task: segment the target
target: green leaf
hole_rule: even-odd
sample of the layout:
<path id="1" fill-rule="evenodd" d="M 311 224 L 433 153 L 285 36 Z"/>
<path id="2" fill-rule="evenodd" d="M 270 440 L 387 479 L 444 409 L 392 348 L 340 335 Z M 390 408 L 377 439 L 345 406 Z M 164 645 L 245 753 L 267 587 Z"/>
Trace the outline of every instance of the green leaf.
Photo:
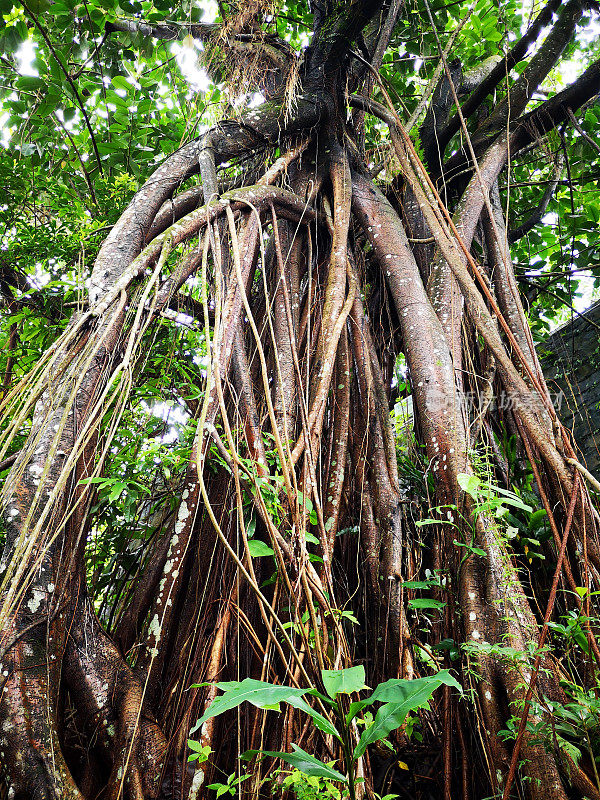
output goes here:
<path id="1" fill-rule="evenodd" d="M 110 492 L 108 498 L 108 502 L 113 502 L 119 498 L 123 491 L 127 486 L 127 484 L 123 482 L 118 481 L 113 484 Z"/>
<path id="2" fill-rule="evenodd" d="M 365 670 L 363 665 L 337 670 L 322 670 L 321 675 L 325 688 L 329 696 L 333 699 L 339 694 L 349 694 L 360 691 L 366 687 L 365 682 Z"/>
<path id="3" fill-rule="evenodd" d="M 405 702 L 406 697 L 419 697 L 420 692 L 430 691 L 430 695 L 441 685 L 447 685 L 462 691 L 460 683 L 452 676 L 448 670 L 442 670 L 433 675 L 413 680 L 401 679 L 391 679 L 378 685 L 367 700 L 368 704 L 376 702 Z"/>
<path id="4" fill-rule="evenodd" d="M 430 518 L 426 518 L 428 519 L 419 520 L 415 523 L 418 528 L 423 526 L 430 525 L 443 524 L 454 525 L 454 523 L 449 520 Z"/>
<path id="5" fill-rule="evenodd" d="M 49 4 L 48 6 L 50 14 L 56 17 L 62 15 L 67 16 L 69 13 L 69 9 L 65 5 L 55 2 L 50 6 Z"/>
<path id="6" fill-rule="evenodd" d="M 352 719 L 358 715 L 362 709 L 370 704 L 370 700 L 364 700 L 351 703 L 345 718 L 346 724 L 349 724 Z"/>
<path id="7" fill-rule="evenodd" d="M 372 725 L 364 731 L 354 752 L 354 757 L 359 758 L 365 751 L 368 745 L 386 737 L 389 733 L 402 725 L 408 714 L 427 704 L 436 689 L 443 684 L 460 689 L 460 684 L 452 677 L 448 671 L 444 670 L 433 676 L 417 679 L 413 681 L 401 679 L 392 679 L 379 685 L 374 691 L 367 703 L 379 701 L 386 703 L 378 710 Z"/>
<path id="8" fill-rule="evenodd" d="M 252 557 L 261 557 L 273 555 L 274 553 L 273 549 L 264 542 L 260 540 L 256 539 L 252 539 L 248 541 L 248 549 Z"/>
<path id="9" fill-rule="evenodd" d="M 247 701 L 259 708 L 270 710 L 279 710 L 279 703 L 286 702 L 309 715 L 313 720 L 318 729 L 341 740 L 340 734 L 332 723 L 324 716 L 312 708 L 303 698 L 310 690 L 271 684 L 247 678 L 241 682 L 225 682 L 217 684 L 217 688 L 222 689 L 225 693 L 214 700 L 205 713 L 197 722 L 190 732 L 194 734 L 208 718 L 213 717 L 232 709 Z"/>
<path id="10" fill-rule="evenodd" d="M 489 491 L 503 496 L 502 503 L 507 504 L 525 511 L 530 514 L 533 510 L 532 507 L 526 504 L 512 491 L 494 485 L 489 487 Z"/>
<path id="11" fill-rule="evenodd" d="M 200 743 L 194 740 L 190 739 L 188 739 L 188 747 L 193 750 L 197 752 L 202 752 L 203 748 Z"/>
<path id="12" fill-rule="evenodd" d="M 19 77 L 17 83 L 17 87 L 25 89 L 29 91 L 36 91 L 47 87 L 44 81 L 38 77 L 26 75 Z"/>
<path id="13" fill-rule="evenodd" d="M 114 87 L 120 89 L 124 90 L 127 92 L 131 92 L 133 87 L 129 81 L 123 76 L 116 75 L 111 80 Z"/>
<path id="14" fill-rule="evenodd" d="M 197 762 L 202 763 L 208 760 L 208 758 L 211 752 L 211 747 L 208 745 L 203 746 L 198 742 L 188 738 L 188 747 L 194 752 L 188 756 L 187 762 L 199 761 Z"/>
<path id="15" fill-rule="evenodd" d="M 455 546 L 462 547 L 468 549 L 472 553 L 479 556 L 486 557 L 486 553 L 483 549 L 464 543 L 457 541 L 459 540 L 454 540 L 453 543 Z"/>
<path id="16" fill-rule="evenodd" d="M 354 758 L 356 759 L 363 755 L 368 745 L 378 741 L 386 737 L 392 731 L 401 726 L 404 722 L 408 713 L 418 706 L 413 706 L 407 707 L 401 704 L 387 703 L 379 709 L 371 726 L 365 730 L 361 736 L 358 744 L 354 751 Z"/>
<path id="17" fill-rule="evenodd" d="M 303 492 L 298 491 L 297 496 L 300 507 L 304 507 L 307 513 L 310 514 L 313 510 L 313 504 L 311 500 L 302 493 Z"/>
<path id="18" fill-rule="evenodd" d="M 413 608 L 418 609 L 440 609 L 446 606 L 447 603 L 428 598 L 416 598 L 409 600 L 408 605 Z"/>
<path id="19" fill-rule="evenodd" d="M 582 754 L 580 749 L 573 744 L 567 740 L 560 736 L 557 736 L 557 741 L 560 749 L 576 764 L 580 762 Z"/>
<path id="20" fill-rule="evenodd" d="M 259 708 L 275 707 L 282 702 L 288 702 L 296 698 L 300 698 L 309 690 L 271 684 L 253 679 L 247 678 L 240 682 L 222 682 L 215 685 L 225 693 L 215 699 L 190 732 L 195 732 L 208 719 L 219 715 L 240 705 L 244 702 L 248 702 Z"/>
<path id="21" fill-rule="evenodd" d="M 287 701 L 293 707 L 303 711 L 311 717 L 319 730 L 328 735 L 331 735 L 341 741 L 342 739 L 341 735 L 332 723 L 324 716 L 311 707 L 303 698 L 292 698 Z"/>
<path id="22" fill-rule="evenodd" d="M 273 751 L 249 751 L 245 755 L 255 754 L 260 753 L 261 755 L 280 759 L 290 764 L 304 774 L 310 777 L 320 777 L 339 782 L 347 783 L 347 778 L 339 772 L 320 761 L 294 744 L 292 743 L 293 753 L 288 753 Z"/>
<path id="23" fill-rule="evenodd" d="M 435 581 L 402 581 L 402 587 L 408 589 L 431 589 L 431 587 L 437 585 Z"/>
<path id="24" fill-rule="evenodd" d="M 477 476 L 464 473 L 459 473 L 457 476 L 457 481 L 462 489 L 470 495 L 475 500 L 479 499 L 480 493 L 481 481 Z"/>

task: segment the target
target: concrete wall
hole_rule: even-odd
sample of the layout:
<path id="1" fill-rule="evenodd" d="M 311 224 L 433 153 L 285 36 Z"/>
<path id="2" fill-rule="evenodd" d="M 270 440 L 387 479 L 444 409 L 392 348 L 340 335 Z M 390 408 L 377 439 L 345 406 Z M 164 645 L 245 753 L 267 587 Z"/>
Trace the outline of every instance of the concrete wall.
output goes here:
<path id="1" fill-rule="evenodd" d="M 571 322 L 558 329 L 538 348 L 543 370 L 560 417 L 567 428 L 571 430 L 580 449 L 582 461 L 595 476 L 600 480 L 600 302 L 598 302 L 580 316 L 575 316 Z"/>

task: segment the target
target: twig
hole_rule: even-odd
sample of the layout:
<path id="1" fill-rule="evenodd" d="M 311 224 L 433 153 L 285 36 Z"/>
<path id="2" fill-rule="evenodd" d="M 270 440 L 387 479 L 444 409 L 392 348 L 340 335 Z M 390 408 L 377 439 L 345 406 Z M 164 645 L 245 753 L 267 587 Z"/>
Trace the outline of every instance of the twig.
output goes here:
<path id="1" fill-rule="evenodd" d="M 573 458 L 565 458 L 566 462 L 576 468 L 579 473 L 585 478 L 594 489 L 596 491 L 600 493 L 600 483 L 580 462 Z"/>
<path id="2" fill-rule="evenodd" d="M 566 111 L 575 128 L 582 137 L 600 154 L 600 145 L 591 138 L 583 129 L 575 117 L 571 108 L 567 108 Z"/>
<path id="3" fill-rule="evenodd" d="M 444 60 L 450 52 L 458 35 L 471 15 L 472 11 L 469 11 L 459 23 L 452 33 L 440 58 L 432 77 L 424 91 L 422 96 L 406 125 L 406 130 L 410 131 L 415 124 L 425 108 L 429 99 L 434 92 L 439 82 L 444 66 Z"/>
<path id="4" fill-rule="evenodd" d="M 525 699 L 518 733 L 513 750 L 508 774 L 503 795 L 503 800 L 508 800 L 511 788 L 514 781 L 519 754 L 523 737 L 525 732 L 531 701 L 537 680 L 542 657 L 542 650 L 547 636 L 549 620 L 553 609 L 568 538 L 572 523 L 579 487 L 579 474 L 575 470 L 571 497 L 564 532 L 543 624 L 538 644 L 538 649 Z"/>
<path id="5" fill-rule="evenodd" d="M 515 229 L 510 231 L 508 235 L 508 239 L 511 244 L 519 240 L 540 223 L 545 213 L 557 187 L 561 180 L 563 171 L 565 164 L 565 160 L 562 151 L 559 151 L 554 166 L 553 175 L 546 188 L 540 202 L 527 219 Z"/>
<path id="6" fill-rule="evenodd" d="M 0 462 L 0 473 L 6 469 L 11 466 L 16 460 L 20 452 L 21 451 L 16 451 L 18 452 L 14 453 Z"/>
<path id="7" fill-rule="evenodd" d="M 109 32 L 105 30 L 105 32 L 101 39 L 98 43 L 96 47 L 93 51 L 83 63 L 79 70 L 73 75 L 73 79 L 75 80 L 80 77 L 88 63 L 93 60 L 100 50 L 108 38 Z"/>

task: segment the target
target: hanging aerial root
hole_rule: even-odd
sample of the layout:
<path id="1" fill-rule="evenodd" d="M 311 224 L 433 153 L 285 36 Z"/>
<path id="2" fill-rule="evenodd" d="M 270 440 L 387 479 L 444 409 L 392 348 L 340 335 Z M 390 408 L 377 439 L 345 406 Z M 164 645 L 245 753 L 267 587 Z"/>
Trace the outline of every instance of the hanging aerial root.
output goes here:
<path id="1" fill-rule="evenodd" d="M 495 324 L 473 280 L 468 274 L 464 260 L 477 277 L 483 293 L 537 391 L 540 403 L 547 404 L 547 397 L 537 378 L 532 372 L 508 324 L 501 313 L 468 249 L 417 154 L 412 143 L 395 112 L 390 113 L 380 104 L 360 98 L 355 98 L 358 104 L 369 109 L 388 124 L 395 150 L 427 221 L 439 247 L 460 286 L 472 319 L 478 330 L 511 380 L 512 390 L 516 395 L 515 399 L 522 397 L 522 402 L 518 405 L 524 415 L 528 404 L 535 406 L 535 398 L 527 388 L 506 353 Z M 508 143 L 502 136 L 490 149 L 490 162 L 494 172 L 500 169 L 506 158 Z M 485 192 L 481 192 L 481 206 L 485 202 Z M 551 415 L 556 416 L 551 406 L 547 409 Z"/>
<path id="2" fill-rule="evenodd" d="M 350 328 L 352 335 L 354 362 L 359 391 L 362 397 L 361 432 L 364 437 L 364 455 L 357 456 L 360 461 L 359 481 L 366 498 L 364 523 L 367 534 L 365 541 L 372 596 L 386 612 L 385 627 L 380 636 L 390 647 L 392 664 L 397 665 L 402 651 L 406 628 L 402 601 L 401 572 L 403 532 L 404 523 L 401 502 L 395 448 L 391 447 L 393 436 L 380 366 L 377 357 L 359 291 L 355 295 Z"/>
<path id="3" fill-rule="evenodd" d="M 142 322 L 145 305 L 169 254 L 171 239 L 167 236 L 153 273 L 142 290 L 121 358 L 109 374 L 114 362 L 112 350 L 119 339 L 123 323 L 126 297 L 123 289 L 111 315 L 99 323 L 99 336 L 90 339 L 77 358 L 69 363 L 66 375 L 62 376 L 55 391 L 51 382 L 38 403 L 33 425 L 35 432 L 13 468 L 4 488 L 9 493 L 8 520 L 10 525 L 8 543 L 10 559 L 6 566 L 2 588 L 8 587 L 4 593 L 1 618 L 6 618 L 32 582 L 34 574 L 52 555 L 52 548 L 59 546 L 66 526 L 86 498 L 86 492 L 82 492 L 71 508 L 62 510 L 59 500 L 77 462 L 94 436 L 104 414 L 114 403 L 116 407 L 111 431 L 91 478 L 99 474 L 131 386 L 131 369 L 139 351 L 141 339 L 150 322 L 156 297 L 155 291 L 150 311 Z"/>
<path id="4" fill-rule="evenodd" d="M 413 188 L 423 204 L 423 209 L 432 230 L 436 234 L 438 243 L 462 291 L 471 320 L 495 357 L 505 387 L 514 402 L 515 410 L 528 433 L 532 437 L 550 469 L 554 471 L 565 491 L 570 493 L 571 479 L 563 458 L 541 422 L 545 411 L 554 419 L 556 414 L 549 402 L 547 396 L 536 375 L 532 372 L 526 357 L 522 353 L 514 336 L 492 297 L 486 284 L 481 277 L 481 287 L 494 312 L 492 316 L 452 242 L 446 235 L 438 222 L 430 201 L 419 185 L 419 181 L 415 176 Z M 503 329 L 532 382 L 535 392 L 529 388 L 514 365 L 501 340 L 495 319 L 500 321 Z M 407 173 L 415 175 L 405 153 L 403 143 L 394 128 L 390 128 L 397 151 Z M 468 263 L 475 274 L 481 276 L 469 252 L 464 251 Z"/>
<path id="5" fill-rule="evenodd" d="M 261 367 L 261 374 L 265 392 L 265 396 L 275 442 L 280 458 L 286 492 L 290 508 L 294 508 L 297 490 L 290 480 L 294 473 L 290 472 L 288 464 L 289 450 L 282 442 L 270 394 L 265 356 L 259 334 L 243 287 L 237 243 L 237 237 L 231 213 L 228 217 L 231 238 L 233 245 L 233 258 L 238 281 L 245 309 L 255 340 Z M 308 562 L 305 543 L 300 542 L 303 552 L 302 565 L 300 569 L 300 579 L 304 586 L 304 591 L 315 630 L 316 622 L 314 610 L 312 606 L 312 592 L 307 583 L 305 569 Z M 330 612 L 317 575 L 314 570 L 311 570 L 313 588 L 317 588 L 318 594 L 324 601 L 323 612 Z M 278 536 L 274 535 L 273 542 L 284 570 L 281 553 L 278 547 Z M 323 659 L 320 650 L 319 640 L 315 639 L 318 660 L 323 667 Z M 238 471 L 235 470 L 238 499 L 238 510 L 241 510 L 241 495 L 239 495 Z M 276 352 L 273 330 L 270 328 L 273 344 Z M 223 421 L 227 420 L 222 403 Z M 278 368 L 278 378 L 281 383 L 281 374 Z M 243 530 L 244 524 L 240 516 L 240 523 Z M 289 583 L 290 596 L 294 596 Z M 233 447 L 230 433 L 227 434 Z M 249 565 L 251 569 L 251 560 Z"/>
<path id="6" fill-rule="evenodd" d="M 3 659 L 10 685 L 5 686 L 0 704 L 2 719 L 28 719 L 30 743 L 20 741 L 21 731 L 6 728 L 6 750 L 13 753 L 11 778 L 18 796 L 21 791 L 21 773 L 32 757 L 38 766 L 32 772 L 42 771 L 39 788 L 49 796 L 80 797 L 66 763 L 57 736 L 59 691 L 63 655 L 69 646 L 69 628 L 80 607 L 71 605 L 84 590 L 72 591 L 73 577 L 81 574 L 84 526 L 82 520 L 90 489 L 73 487 L 75 478 L 99 473 L 131 387 L 131 366 L 152 313 L 142 320 L 145 306 L 168 252 L 168 239 L 152 277 L 143 288 L 128 333 L 123 337 L 126 297 L 124 290 L 109 314 L 93 325 L 96 335 L 75 339 L 65 335 L 65 341 L 77 342 L 73 352 L 65 351 L 60 369 L 46 372 L 46 387 L 34 411 L 33 432 L 9 476 L 8 536 L 5 550 L 2 616 L 4 637 L 18 643 L 5 651 Z M 100 420 L 115 403 L 106 441 L 94 467 L 91 460 Z M 36 632 L 29 624 L 28 615 L 34 613 L 47 620 L 45 640 L 41 628 Z M 48 708 L 34 710 L 42 699 Z M 79 321 L 72 325 L 70 333 L 79 330 Z M 83 469 L 72 473 L 80 460 Z M 118 359 L 121 344 L 125 353 Z M 73 498 L 67 508 L 65 498 Z"/>
<path id="7" fill-rule="evenodd" d="M 327 498 L 324 507 L 324 516 L 326 524 L 327 539 L 322 548 L 324 565 L 324 569 L 330 572 L 338 526 L 342 493 L 346 471 L 350 406 L 350 386 L 351 382 L 349 352 L 347 331 L 344 329 L 340 337 L 334 381 L 336 388 L 333 401 L 333 415 L 334 421 L 331 434 L 331 443 L 325 490 L 322 494 Z"/>
<path id="8" fill-rule="evenodd" d="M 227 634 L 231 619 L 231 610 L 232 604 L 236 603 L 237 589 L 234 585 L 232 596 L 227 602 L 214 636 L 212 646 L 210 650 L 207 668 L 202 680 L 210 684 L 203 699 L 205 709 L 207 708 L 217 695 L 216 685 L 222 666 Z M 187 780 L 189 787 L 188 800 L 196 800 L 200 787 L 208 783 L 207 778 L 211 768 L 208 761 L 198 766 L 192 778 Z M 216 750 L 217 719 L 213 717 L 207 720 L 200 730 L 199 744 L 203 747 L 209 746 L 212 750 Z"/>
<path id="9" fill-rule="evenodd" d="M 455 387 L 452 361 L 441 324 L 424 290 L 416 263 L 403 234 L 399 220 L 387 202 L 367 181 L 355 176 L 355 205 L 363 228 L 369 237 L 391 290 L 399 315 L 417 411 L 438 486 L 439 497 L 442 502 L 454 502 L 461 497 L 457 474 L 472 470 L 466 458 L 466 451 L 457 444 L 466 440 L 460 410 L 463 405 Z M 480 513 L 477 519 L 477 545 L 485 551 L 489 564 L 485 577 L 475 580 L 465 565 L 462 570 L 461 601 L 468 640 L 476 645 L 481 641 L 502 642 L 519 651 L 527 652 L 527 643 L 533 641 L 537 627 L 517 574 L 496 538 L 495 521 Z M 555 761 L 541 746 L 528 741 L 526 749 L 526 771 L 536 788 L 532 790 L 534 797 L 545 797 L 551 788 L 556 797 L 564 797 Z M 489 708 L 485 715 L 489 721 L 498 720 L 498 707 L 492 707 L 499 680 L 513 702 L 521 699 L 519 680 L 505 664 L 482 653 L 477 654 L 486 674 L 485 662 L 489 661 L 488 676 L 496 676 L 496 681 L 479 685 L 480 702 Z M 491 752 L 495 769 L 505 772 L 506 764 L 501 752 Z M 554 688 L 550 678 L 546 690 L 552 696 Z M 507 585 L 513 587 L 511 600 L 504 590 Z M 429 338 L 437 332 L 438 340 L 428 345 Z M 377 238 L 368 228 L 377 225 Z M 492 724 L 491 731 L 500 730 L 497 722 Z M 466 564 L 475 564 L 471 555 Z M 456 410 L 452 417 L 449 413 L 453 406 Z M 499 616 L 504 607 L 502 624 Z"/>
<path id="10" fill-rule="evenodd" d="M 155 702 L 166 655 L 164 641 L 165 633 L 171 629 L 171 624 L 177 605 L 184 575 L 184 568 L 198 514 L 200 493 L 196 469 L 196 449 L 198 444 L 196 440 L 192 447 L 191 455 L 181 493 L 181 500 L 170 531 L 170 540 L 157 592 L 149 612 L 149 621 L 147 637 L 138 654 L 135 667 L 145 676 L 144 694 Z"/>
<path id="11" fill-rule="evenodd" d="M 551 589 L 537 649 L 537 653 L 530 676 L 517 735 L 513 749 L 509 771 L 506 781 L 502 800 L 508 800 L 514 779 L 522 743 L 525 733 L 529 711 L 542 660 L 541 652 L 547 636 L 549 623 L 555 600 L 569 533 L 573 519 L 579 486 L 579 476 L 575 471 L 574 475 L 572 496 L 569 504 L 568 513 Z"/>
<path id="12" fill-rule="evenodd" d="M 284 441 L 294 440 L 296 433 L 296 408 L 298 400 L 298 384 L 296 370 L 298 361 L 297 346 L 297 316 L 290 295 L 294 296 L 298 290 L 298 261 L 299 257 L 297 236 L 286 222 L 278 222 L 274 207 L 271 205 L 271 216 L 274 239 L 275 259 L 277 267 L 278 277 L 273 303 L 274 311 L 273 329 L 278 359 L 278 371 L 281 375 L 281 381 L 277 381 L 275 406 L 282 437 Z M 285 244 L 286 254 L 284 259 L 282 247 L 282 239 Z M 266 292 L 266 275 L 264 278 Z"/>
<path id="13" fill-rule="evenodd" d="M 296 464 L 307 444 L 307 435 L 311 438 L 310 445 L 313 451 L 321 430 L 325 408 L 325 401 L 330 387 L 331 379 L 333 373 L 338 345 L 342 330 L 353 304 L 356 290 L 355 283 L 351 280 L 349 292 L 326 342 L 321 362 L 321 368 L 318 375 L 318 381 L 314 391 L 314 399 L 309 410 L 307 423 L 308 429 L 307 433 L 302 435 L 296 444 L 291 454 L 291 463 Z M 351 268 L 348 266 L 348 274 Z"/>

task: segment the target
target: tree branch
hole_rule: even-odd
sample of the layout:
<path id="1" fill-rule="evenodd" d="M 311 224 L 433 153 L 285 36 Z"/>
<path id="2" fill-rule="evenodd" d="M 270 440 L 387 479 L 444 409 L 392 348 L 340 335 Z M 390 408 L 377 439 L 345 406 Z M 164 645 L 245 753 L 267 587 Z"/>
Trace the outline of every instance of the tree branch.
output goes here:
<path id="1" fill-rule="evenodd" d="M 523 59 L 531 45 L 535 42 L 541 31 L 551 20 L 554 13 L 561 5 L 561 0 L 550 0 L 543 9 L 525 34 L 513 47 L 471 94 L 461 107 L 464 119 L 470 117 L 487 96 L 516 64 Z M 460 129 L 460 116 L 455 114 L 444 129 L 438 132 L 439 148 L 443 151 L 450 140 Z"/>
<path id="2" fill-rule="evenodd" d="M 527 219 L 515 229 L 510 231 L 508 235 L 509 242 L 513 244 L 532 230 L 542 219 L 561 179 L 565 164 L 563 152 L 559 151 L 554 167 L 551 181 L 548 184 L 540 202 Z"/>
<path id="3" fill-rule="evenodd" d="M 569 118 L 569 110 L 574 111 L 600 92 L 600 60 L 593 63 L 577 80 L 568 87 L 555 95 L 513 124 L 517 133 L 516 145 L 519 150 L 531 143 L 539 136 L 547 133 L 552 130 L 560 123 Z"/>
<path id="4" fill-rule="evenodd" d="M 521 150 L 542 137 L 568 118 L 568 109 L 575 111 L 600 92 L 600 59 L 591 65 L 577 80 L 568 87 L 555 95 L 521 118 L 512 122 L 510 128 L 511 156 L 513 157 Z M 471 161 L 462 149 L 446 162 L 444 169 L 446 180 L 450 180 L 462 173 Z M 486 136 L 472 140 L 475 152 L 478 157 L 489 147 L 496 137 L 498 133 L 489 131 Z"/>
<path id="5" fill-rule="evenodd" d="M 145 38 L 151 37 L 162 41 L 173 41 L 190 34 L 195 38 L 204 40 L 218 30 L 220 26 L 213 24 L 206 24 L 194 23 L 190 24 L 176 23 L 168 23 L 152 24 L 125 19 L 119 19 L 105 24 L 105 33 L 122 32 L 134 35 L 138 34 Z"/>
<path id="6" fill-rule="evenodd" d="M 572 123 L 574 127 L 577 131 L 588 144 L 600 154 L 600 145 L 589 136 L 581 126 L 570 108 L 567 108 L 567 112 L 568 116 Z"/>
<path id="7" fill-rule="evenodd" d="M 349 4 L 345 2 L 338 2 L 332 13 L 315 32 L 315 36 L 308 57 L 308 82 L 330 78 L 334 64 L 343 65 L 349 52 L 352 42 L 381 8 L 384 0 L 355 0 Z"/>
<path id="8" fill-rule="evenodd" d="M 571 39 L 577 23 L 583 14 L 584 0 L 570 0 L 565 5 L 562 13 L 538 51 L 533 57 L 523 72 L 509 90 L 507 94 L 495 107 L 491 115 L 474 137 L 475 142 L 480 136 L 485 136 L 488 131 L 497 131 L 505 127 L 509 119 L 515 119 L 522 114 L 535 91 L 559 59 Z"/>
<path id="9" fill-rule="evenodd" d="M 59 57 L 45 30 L 35 15 L 30 9 L 24 1 L 23 6 L 28 14 L 31 18 L 38 29 L 51 52 L 53 57 L 64 74 L 74 94 L 75 98 L 84 118 L 86 127 L 90 136 L 100 174 L 103 174 L 103 169 L 96 141 L 85 106 L 80 96 L 75 83 L 69 72 Z"/>
<path id="10" fill-rule="evenodd" d="M 92 304 L 105 293 L 132 260 L 140 253 L 150 228 L 161 206 L 186 179 L 198 171 L 200 154 L 207 147 L 213 151 L 216 165 L 257 149 L 280 143 L 284 139 L 315 126 L 326 111 L 326 102 L 322 93 L 314 92 L 309 96 L 300 93 L 295 100 L 295 113 L 286 117 L 285 111 L 279 103 L 266 103 L 248 113 L 239 121 L 225 120 L 199 138 L 190 142 L 171 155 L 154 173 L 137 193 L 105 241 L 98 255 L 92 274 L 90 289 L 90 300 Z"/>

